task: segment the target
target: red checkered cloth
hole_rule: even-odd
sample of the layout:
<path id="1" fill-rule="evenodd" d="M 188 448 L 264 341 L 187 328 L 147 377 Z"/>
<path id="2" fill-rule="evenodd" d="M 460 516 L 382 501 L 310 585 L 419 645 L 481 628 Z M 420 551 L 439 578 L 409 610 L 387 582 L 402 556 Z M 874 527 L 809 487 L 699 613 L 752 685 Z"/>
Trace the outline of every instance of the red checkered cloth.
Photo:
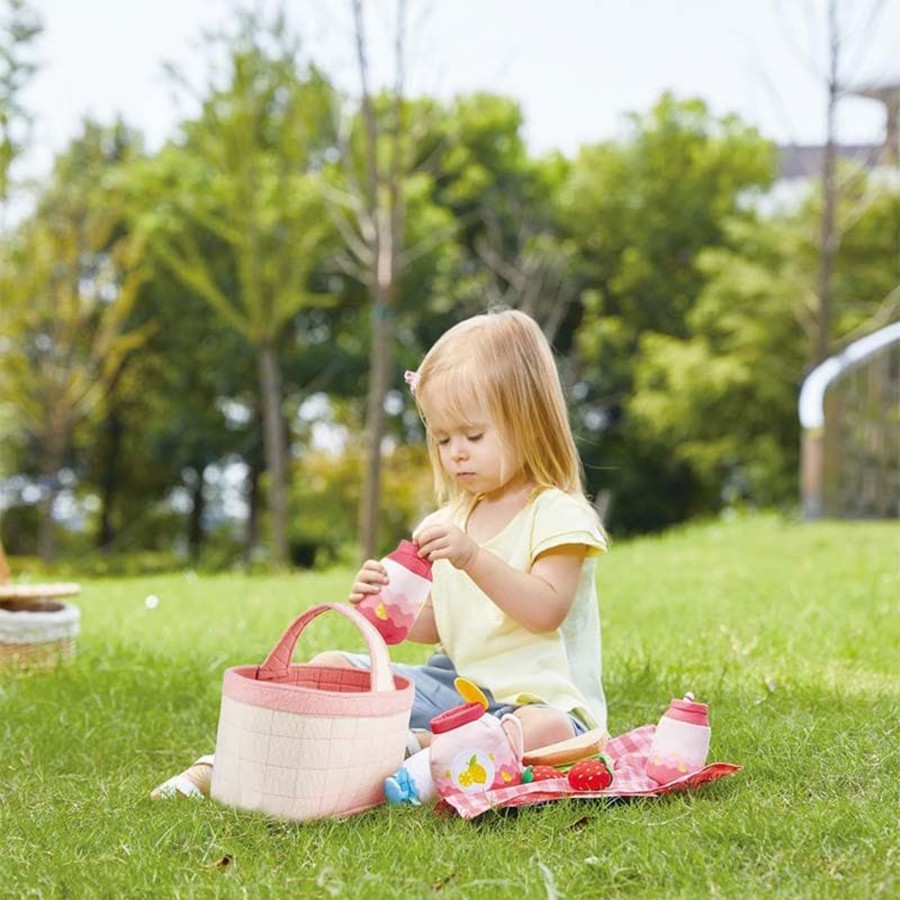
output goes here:
<path id="1" fill-rule="evenodd" d="M 566 776 L 524 784 L 520 784 L 480 793 L 462 794 L 445 799 L 464 819 L 471 819 L 490 809 L 526 805 L 572 798 L 648 797 L 660 795 L 679 790 L 689 790 L 740 771 L 741 767 L 733 764 L 720 762 L 707 765 L 702 769 L 661 785 L 645 774 L 646 764 L 656 725 L 649 725 L 637 728 L 609 741 L 604 752 L 613 761 L 614 777 L 611 786 L 598 792 L 575 791 L 569 784 Z"/>

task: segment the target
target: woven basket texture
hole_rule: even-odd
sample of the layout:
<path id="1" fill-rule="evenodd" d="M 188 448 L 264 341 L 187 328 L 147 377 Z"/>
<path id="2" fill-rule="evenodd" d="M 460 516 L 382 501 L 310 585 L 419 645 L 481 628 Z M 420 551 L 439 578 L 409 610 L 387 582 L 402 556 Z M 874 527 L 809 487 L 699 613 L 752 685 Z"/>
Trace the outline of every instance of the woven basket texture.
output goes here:
<path id="1" fill-rule="evenodd" d="M 80 630 L 80 610 L 72 604 L 41 598 L 0 599 L 0 669 L 45 669 L 54 667 L 62 660 L 70 659 L 74 656 L 75 640 Z"/>
<path id="2" fill-rule="evenodd" d="M 0 672 L 14 670 L 46 670 L 55 668 L 60 662 L 74 658 L 75 650 L 75 641 L 71 638 L 56 641 L 26 644 L 8 644 L 0 643 Z"/>

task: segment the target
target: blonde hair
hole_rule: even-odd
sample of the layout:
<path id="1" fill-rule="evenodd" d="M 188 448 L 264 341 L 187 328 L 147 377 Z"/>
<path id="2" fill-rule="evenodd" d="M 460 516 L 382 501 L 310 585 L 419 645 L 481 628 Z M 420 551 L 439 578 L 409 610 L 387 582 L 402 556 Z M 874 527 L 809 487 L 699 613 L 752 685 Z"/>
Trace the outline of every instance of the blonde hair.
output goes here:
<path id="1" fill-rule="evenodd" d="M 446 331 L 427 353 L 417 372 L 415 396 L 419 412 L 426 426 L 428 445 L 438 502 L 462 500 L 462 490 L 443 470 L 427 413 L 440 407 L 442 414 L 466 427 L 474 424 L 465 415 L 476 403 L 489 417 L 505 450 L 510 452 L 517 466 L 539 488 L 555 487 L 570 495 L 583 497 L 580 461 L 570 426 L 559 374 L 549 343 L 534 320 L 518 310 L 493 311 L 464 320 Z"/>

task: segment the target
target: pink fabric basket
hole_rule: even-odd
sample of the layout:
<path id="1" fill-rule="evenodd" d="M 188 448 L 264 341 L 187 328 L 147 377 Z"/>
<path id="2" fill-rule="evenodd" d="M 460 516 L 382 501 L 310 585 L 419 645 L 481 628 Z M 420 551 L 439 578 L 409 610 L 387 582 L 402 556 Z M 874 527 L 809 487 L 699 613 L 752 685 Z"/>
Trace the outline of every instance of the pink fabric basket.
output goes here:
<path id="1" fill-rule="evenodd" d="M 261 666 L 238 666 L 225 670 L 211 790 L 214 799 L 243 810 L 258 811 L 293 820 L 349 816 L 383 803 L 383 780 L 398 769 L 403 761 L 414 689 L 410 680 L 392 674 L 387 647 L 376 629 L 360 614 L 346 604 L 324 604 L 310 608 L 293 621 Z M 347 617 L 364 635 L 372 663 L 371 671 L 290 663 L 299 635 L 312 620 L 329 610 Z"/>

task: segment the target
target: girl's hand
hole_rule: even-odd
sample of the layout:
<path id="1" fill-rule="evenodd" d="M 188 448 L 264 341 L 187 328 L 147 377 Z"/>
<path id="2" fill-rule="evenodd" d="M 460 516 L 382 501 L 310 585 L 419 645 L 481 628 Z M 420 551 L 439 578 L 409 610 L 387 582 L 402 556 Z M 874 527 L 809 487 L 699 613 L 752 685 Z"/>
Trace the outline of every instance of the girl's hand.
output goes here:
<path id="1" fill-rule="evenodd" d="M 478 553 L 480 547 L 471 537 L 455 525 L 445 524 L 438 524 L 426 528 L 417 534 L 414 539 L 419 548 L 420 555 L 432 562 L 441 559 L 449 560 L 455 568 L 465 570 L 471 565 Z"/>
<path id="2" fill-rule="evenodd" d="M 354 604 L 360 602 L 367 597 L 378 593 L 390 582 L 385 568 L 379 560 L 367 560 L 356 576 L 348 598 L 349 602 Z"/>

